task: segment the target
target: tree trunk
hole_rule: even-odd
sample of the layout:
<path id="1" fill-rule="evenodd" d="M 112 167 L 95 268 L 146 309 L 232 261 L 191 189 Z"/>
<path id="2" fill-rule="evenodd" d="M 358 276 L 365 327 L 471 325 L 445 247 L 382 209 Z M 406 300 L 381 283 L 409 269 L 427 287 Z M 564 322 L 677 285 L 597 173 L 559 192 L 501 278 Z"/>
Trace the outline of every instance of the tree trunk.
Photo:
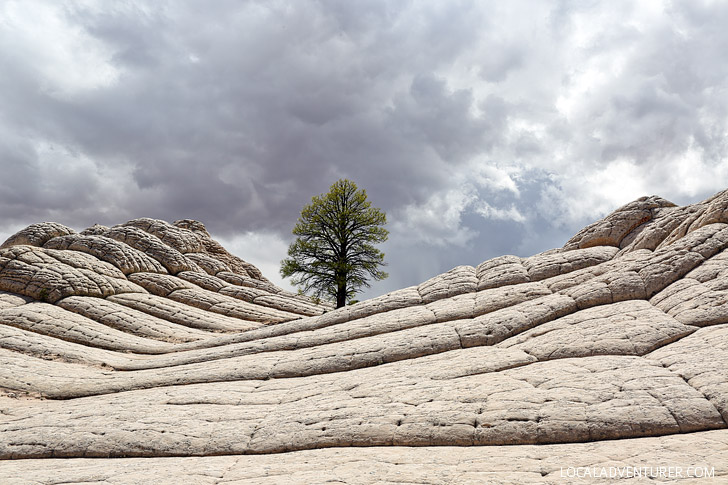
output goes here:
<path id="1" fill-rule="evenodd" d="M 346 305 L 347 290 L 347 284 L 346 273 L 337 270 L 336 274 L 335 279 L 337 287 L 336 292 L 336 308 L 340 308 Z"/>
<path id="2" fill-rule="evenodd" d="M 344 284 L 340 283 L 338 284 L 336 297 L 337 301 L 336 308 L 340 308 L 346 305 L 346 282 L 342 283 Z"/>

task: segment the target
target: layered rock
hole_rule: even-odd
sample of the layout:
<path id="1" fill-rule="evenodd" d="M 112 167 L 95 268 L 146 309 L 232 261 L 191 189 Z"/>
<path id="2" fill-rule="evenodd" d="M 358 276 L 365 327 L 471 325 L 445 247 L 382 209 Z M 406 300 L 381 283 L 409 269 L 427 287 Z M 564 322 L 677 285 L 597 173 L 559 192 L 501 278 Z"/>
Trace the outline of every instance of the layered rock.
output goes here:
<path id="1" fill-rule="evenodd" d="M 702 203 L 680 208 L 659 197 L 640 198 L 579 232 L 564 247 L 530 257 L 502 256 L 473 266 L 460 266 L 415 286 L 335 310 L 276 288 L 252 265 L 228 253 L 198 222 L 137 219 L 115 227 L 94 226 L 79 233 L 57 223 L 33 224 L 0 246 L 0 478 L 4 482 L 59 483 L 50 470 L 63 470 L 63 480 L 128 483 L 150 474 L 177 483 L 204 467 L 212 472 L 199 482 L 305 483 L 323 478 L 348 483 L 411 482 L 446 483 L 491 480 L 497 483 L 558 482 L 561 468 L 622 464 L 646 455 L 653 463 L 712 466 L 718 480 L 728 476 L 728 194 L 724 191 Z"/>

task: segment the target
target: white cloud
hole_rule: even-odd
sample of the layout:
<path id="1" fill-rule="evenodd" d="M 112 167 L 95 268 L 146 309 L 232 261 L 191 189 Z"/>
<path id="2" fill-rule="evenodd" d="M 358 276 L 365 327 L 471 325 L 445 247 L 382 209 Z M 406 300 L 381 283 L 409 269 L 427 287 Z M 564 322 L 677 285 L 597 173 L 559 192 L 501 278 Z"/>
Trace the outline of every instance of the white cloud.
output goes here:
<path id="1" fill-rule="evenodd" d="M 415 245 L 422 244 L 442 247 L 453 246 L 465 246 L 474 235 L 473 230 L 461 225 L 462 213 L 478 199 L 471 187 L 463 186 L 457 188 L 434 194 L 423 204 L 411 205 L 405 207 L 400 213 L 396 215 L 391 223 L 391 233 L 390 238 L 403 245 Z"/>
<path id="2" fill-rule="evenodd" d="M 489 195 L 497 196 L 504 193 L 518 198 L 519 190 L 513 176 L 518 176 L 520 169 L 514 166 L 503 168 L 481 159 L 472 161 L 461 168 L 452 172 L 449 179 L 451 185 L 445 189 L 434 193 L 421 204 L 411 204 L 395 215 L 392 224 L 392 239 L 401 241 L 406 244 L 415 244 L 445 247 L 451 246 L 464 247 L 477 235 L 477 230 L 463 224 L 463 218 L 466 213 L 473 213 L 487 220 L 507 220 L 521 223 L 526 220 L 512 202 L 507 202 L 505 207 L 497 207 L 487 200 Z"/>
<path id="3" fill-rule="evenodd" d="M 512 166 L 500 167 L 493 164 L 490 160 L 484 159 L 475 159 L 463 169 L 459 178 L 467 180 L 474 184 L 478 188 L 483 188 L 495 191 L 506 191 L 511 192 L 514 196 L 519 196 L 519 190 L 516 182 L 513 177 L 519 174 L 520 168 L 516 166 Z"/>
<path id="4" fill-rule="evenodd" d="M 273 233 L 248 231 L 231 237 L 217 237 L 213 234 L 211 235 L 231 253 L 252 264 L 258 268 L 266 278 L 276 285 L 288 291 L 297 292 L 296 288 L 291 285 L 289 280 L 282 278 L 279 273 L 281 261 L 287 253 L 288 244 L 278 235 Z"/>
<path id="5" fill-rule="evenodd" d="M 0 4 L 0 44 L 4 44 L 4 53 L 22 61 L 26 68 L 31 70 L 30 75 L 36 79 L 41 89 L 48 94 L 64 97 L 76 94 L 83 91 L 111 86 L 118 80 L 120 73 L 111 61 L 114 52 L 105 44 L 74 23 L 68 16 L 63 3 L 28 0 L 9 0 Z"/>
<path id="6" fill-rule="evenodd" d="M 506 209 L 502 209 L 496 208 L 487 203 L 486 201 L 480 200 L 474 207 L 475 212 L 486 219 L 501 220 L 513 221 L 521 223 L 525 222 L 526 218 L 517 210 L 515 206 L 511 206 Z"/>
<path id="7" fill-rule="evenodd" d="M 557 193 L 551 192 L 548 196 L 551 200 L 552 205 L 545 208 L 547 212 L 557 216 L 562 224 L 582 223 L 605 215 L 628 202 L 645 195 L 649 188 L 642 176 L 642 169 L 628 161 L 617 161 L 603 168 L 579 174 L 574 171 L 559 179 L 561 190 Z"/>

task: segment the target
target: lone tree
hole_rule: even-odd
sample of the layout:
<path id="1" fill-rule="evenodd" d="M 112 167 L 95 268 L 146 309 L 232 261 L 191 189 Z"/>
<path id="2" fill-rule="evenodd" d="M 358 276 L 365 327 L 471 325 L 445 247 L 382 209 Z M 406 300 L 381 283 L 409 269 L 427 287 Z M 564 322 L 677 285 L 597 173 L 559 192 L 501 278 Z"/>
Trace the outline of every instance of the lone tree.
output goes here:
<path id="1" fill-rule="evenodd" d="M 359 190 L 354 182 L 342 178 L 332 185 L 328 193 L 313 197 L 311 203 L 305 206 L 292 232 L 297 238 L 288 248 L 288 257 L 282 261 L 281 273 L 283 277 L 295 276 L 292 281 L 307 293 L 312 292 L 314 297 L 330 296 L 336 299 L 337 308 L 344 306 L 361 287 L 369 287 L 368 276 L 379 281 L 389 275 L 378 268 L 384 264 L 384 253 L 372 245 L 387 241 L 388 231 L 382 227 L 386 224 L 386 214 L 378 208 L 372 208 L 364 189 Z"/>

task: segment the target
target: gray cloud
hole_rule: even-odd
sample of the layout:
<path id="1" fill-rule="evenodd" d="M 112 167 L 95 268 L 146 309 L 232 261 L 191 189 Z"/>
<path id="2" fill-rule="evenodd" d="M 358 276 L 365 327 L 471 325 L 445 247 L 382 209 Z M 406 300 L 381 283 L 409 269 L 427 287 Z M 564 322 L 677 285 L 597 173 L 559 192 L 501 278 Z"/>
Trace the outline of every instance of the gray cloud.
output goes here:
<path id="1" fill-rule="evenodd" d="M 529 254 L 562 244 L 578 228 L 635 197 L 656 192 L 679 203 L 693 202 L 725 187 L 728 176 L 728 33 L 728 6 L 720 2 L 443 2 L 250 1 L 85 3 L 11 0 L 0 5 L 0 221 L 0 236 L 38 220 L 54 220 L 79 228 L 95 223 L 114 224 L 140 215 L 165 219 L 198 218 L 228 243 L 261 259 L 253 262 L 273 269 L 302 206 L 340 177 L 353 178 L 389 216 L 392 233 L 386 248 L 391 279 L 376 285 L 367 295 L 412 284 L 458 264 L 474 264 L 501 253 Z"/>

